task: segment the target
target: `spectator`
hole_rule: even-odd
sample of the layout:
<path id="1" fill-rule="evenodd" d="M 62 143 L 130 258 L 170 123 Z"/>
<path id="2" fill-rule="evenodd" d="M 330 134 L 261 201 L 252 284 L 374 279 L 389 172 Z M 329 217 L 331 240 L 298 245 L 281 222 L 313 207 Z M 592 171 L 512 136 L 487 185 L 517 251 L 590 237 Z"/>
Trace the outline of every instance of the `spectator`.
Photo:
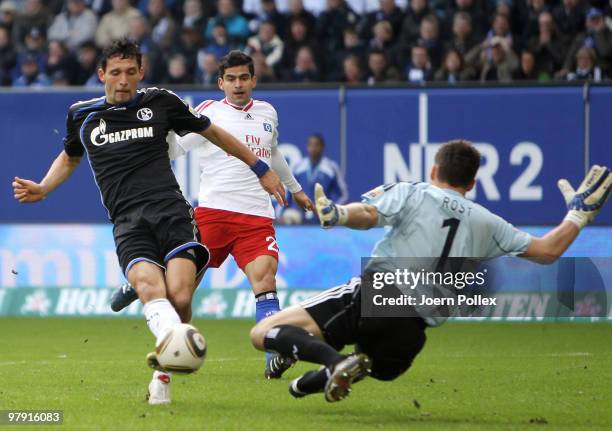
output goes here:
<path id="1" fill-rule="evenodd" d="M 560 32 L 572 38 L 585 29 L 585 14 L 583 9 L 579 5 L 579 0 L 562 0 L 561 4 L 556 7 L 553 12 L 553 16 Z"/>
<path id="2" fill-rule="evenodd" d="M 365 64 L 366 50 L 358 36 L 357 32 L 351 28 L 347 28 L 344 33 L 344 49 L 340 50 L 332 57 L 328 59 L 327 70 L 328 79 L 335 81 L 342 81 L 344 74 L 344 60 L 350 56 L 356 56 L 358 60 L 360 67 Z"/>
<path id="3" fill-rule="evenodd" d="M 198 55 L 203 46 L 202 34 L 197 27 L 182 27 L 180 34 L 180 43 L 178 47 L 173 49 L 173 53 L 180 53 L 185 57 L 188 69 L 192 75 L 198 68 Z"/>
<path id="4" fill-rule="evenodd" d="M 184 27 L 197 28 L 202 34 L 206 21 L 206 17 L 204 13 L 202 4 L 201 0 L 185 0 L 183 7 L 184 19 L 183 17 L 182 26 Z"/>
<path id="5" fill-rule="evenodd" d="M 168 65 L 166 75 L 162 83 L 170 85 L 181 85 L 192 84 L 194 81 L 193 77 L 187 67 L 187 62 L 185 58 L 182 54 L 174 54 L 169 58 Z"/>
<path id="6" fill-rule="evenodd" d="M 601 81 L 603 78 L 603 73 L 600 67 L 596 65 L 597 59 L 595 49 L 584 46 L 577 51 L 575 60 L 576 64 L 576 68 L 574 72 L 568 73 L 567 78 L 569 80 L 591 80 L 597 82 Z"/>
<path id="7" fill-rule="evenodd" d="M 434 77 L 435 81 L 445 82 L 449 84 L 455 84 L 458 82 L 473 80 L 475 75 L 473 69 L 465 66 L 461 53 L 455 49 L 451 48 L 445 53 L 441 68 L 436 72 Z"/>
<path id="8" fill-rule="evenodd" d="M 513 45 L 513 38 L 510 29 L 510 24 L 506 15 L 496 14 L 493 20 L 492 27 L 482 42 L 470 50 L 465 56 L 465 62 L 470 66 L 482 70 L 485 64 L 491 64 L 493 52 L 492 43 L 494 39 L 498 41 L 503 41 L 505 50 L 511 50 Z M 518 68 L 518 58 L 515 62 Z"/>
<path id="9" fill-rule="evenodd" d="M 295 17 L 290 21 L 289 30 L 290 28 L 289 34 L 285 41 L 283 49 L 283 55 L 281 61 L 281 68 L 285 71 L 291 71 L 295 65 L 295 60 L 299 49 L 303 47 L 309 47 L 313 53 L 317 53 L 318 46 L 314 38 L 310 35 L 305 21 L 299 17 Z"/>
<path id="10" fill-rule="evenodd" d="M 565 57 L 565 50 L 567 46 L 567 38 L 557 32 L 552 14 L 548 12 L 542 12 L 538 18 L 538 35 L 532 37 L 528 43 L 528 49 L 534 54 L 536 63 L 535 69 L 552 77 L 555 71 L 560 69 L 563 65 Z"/>
<path id="11" fill-rule="evenodd" d="M 411 48 L 411 62 L 406 66 L 405 71 L 406 80 L 411 83 L 418 84 L 422 84 L 432 80 L 433 76 L 431 65 L 428 55 L 427 49 L 424 46 L 416 45 Z"/>
<path id="12" fill-rule="evenodd" d="M 49 75 L 50 81 L 51 79 L 51 86 L 56 87 L 66 87 L 70 85 L 69 80 L 69 79 L 62 70 L 58 70 L 51 75 Z"/>
<path id="13" fill-rule="evenodd" d="M 358 57 L 354 55 L 348 55 L 343 61 L 343 74 L 341 80 L 344 83 L 348 85 L 354 85 L 359 84 L 363 82 L 363 75 L 361 63 Z"/>
<path id="14" fill-rule="evenodd" d="M 249 35 L 248 23 L 245 17 L 243 16 L 237 11 L 233 0 L 218 0 L 217 7 L 218 11 L 217 15 L 209 19 L 206 30 L 206 38 L 209 42 L 213 40 L 213 30 L 218 23 L 223 23 L 227 31 L 227 39 L 233 43 L 243 44 Z"/>
<path id="15" fill-rule="evenodd" d="M 494 15 L 499 14 L 505 15 L 511 22 L 512 20 L 513 13 L 512 6 L 512 0 L 502 0 L 498 2 L 497 3 L 495 7 L 494 14 Z M 514 32 L 514 26 L 512 31 Z"/>
<path id="16" fill-rule="evenodd" d="M 528 50 L 522 50 L 520 57 L 520 66 L 518 70 L 514 73 L 513 79 L 519 81 L 532 81 L 545 80 L 548 75 L 547 74 L 541 75 L 536 66 L 536 61 L 534 53 Z"/>
<path id="17" fill-rule="evenodd" d="M 198 57 L 198 69 L 196 74 L 198 83 L 205 86 L 216 86 L 218 78 L 218 59 L 215 55 L 211 53 L 207 53 L 204 51 L 200 51 Z"/>
<path id="18" fill-rule="evenodd" d="M 522 22 L 521 37 L 524 44 L 532 37 L 538 34 L 538 28 L 539 26 L 538 19 L 541 14 L 548 11 L 546 4 L 546 0 L 528 0 L 526 4 L 528 6 L 523 10 L 521 11 L 523 15 L 519 17 L 521 24 Z"/>
<path id="19" fill-rule="evenodd" d="M 79 48 L 77 52 L 77 65 L 76 72 L 70 85 L 85 85 L 92 76 L 97 74 L 97 65 L 98 51 L 94 41 L 89 41 L 83 43 Z"/>
<path id="20" fill-rule="evenodd" d="M 456 12 L 453 18 L 452 33 L 449 43 L 447 45 L 447 49 L 455 49 L 461 56 L 465 56 L 468 52 L 476 46 L 478 42 L 472 31 L 471 20 L 470 15 L 465 12 Z"/>
<path id="21" fill-rule="evenodd" d="M 12 82 L 11 72 L 16 65 L 17 61 L 17 54 L 12 44 L 12 41 L 9 30 L 5 26 L 0 26 L 0 86 L 10 86 Z"/>
<path id="22" fill-rule="evenodd" d="M 217 58 L 221 58 L 228 54 L 232 50 L 237 49 L 241 49 L 241 45 L 230 40 L 225 25 L 221 22 L 219 22 L 214 25 L 212 32 L 212 41 L 206 46 L 205 51 L 214 54 Z"/>
<path id="23" fill-rule="evenodd" d="M 373 30 L 373 38 L 370 40 L 368 45 L 369 49 L 382 50 L 390 54 L 393 47 L 393 41 L 394 37 L 393 33 L 393 29 L 391 25 L 388 21 L 380 21 L 374 25 Z"/>
<path id="24" fill-rule="evenodd" d="M 46 87 L 51 86 L 51 82 L 48 76 L 40 71 L 37 57 L 34 55 L 26 55 L 24 58 L 20 68 L 20 76 L 14 81 L 13 86 L 16 87 Z"/>
<path id="25" fill-rule="evenodd" d="M 399 42 L 405 49 L 416 43 L 419 37 L 421 22 L 424 17 L 430 15 L 432 12 L 428 5 L 427 0 L 410 0 L 410 4 L 402 24 L 401 32 L 399 36 Z"/>
<path id="26" fill-rule="evenodd" d="M 278 36 L 284 38 L 285 36 L 285 18 L 276 8 L 275 0 L 259 0 L 261 5 L 261 9 L 249 23 L 249 30 L 254 33 L 258 32 L 260 25 L 264 22 L 272 22 L 276 29 Z"/>
<path id="27" fill-rule="evenodd" d="M 327 7 L 325 11 L 320 14 L 317 21 L 316 28 L 317 35 L 324 50 L 330 55 L 343 48 L 344 31 L 349 27 L 353 27 L 357 24 L 358 18 L 357 14 L 349 7 L 345 0 L 327 0 Z"/>
<path id="28" fill-rule="evenodd" d="M 112 0 L 112 10 L 103 16 L 96 31 L 95 40 L 98 47 L 103 48 L 115 40 L 128 36 L 130 28 L 130 22 L 133 17 L 141 15 L 139 11 L 130 5 L 129 0 Z"/>
<path id="29" fill-rule="evenodd" d="M 379 0 L 380 8 L 363 16 L 358 26 L 358 32 L 361 39 L 368 40 L 373 37 L 372 28 L 378 23 L 382 21 L 389 22 L 392 28 L 393 39 L 393 43 L 395 43 L 401 31 L 404 18 L 404 15 L 400 8 L 396 5 L 395 0 Z"/>
<path id="30" fill-rule="evenodd" d="M 0 5 L 0 25 L 8 29 L 9 34 L 12 34 L 17 12 L 16 11 L 16 6 L 14 2 L 10 0 L 4 0 Z"/>
<path id="31" fill-rule="evenodd" d="M 45 70 L 47 75 L 52 79 L 54 85 L 68 85 L 72 78 L 76 72 L 77 65 L 73 56 L 71 56 L 66 46 L 63 42 L 56 40 L 51 40 L 48 45 L 48 52 Z"/>
<path id="32" fill-rule="evenodd" d="M 428 52 L 428 56 L 430 60 L 431 64 L 434 69 L 440 66 L 443 49 L 441 41 L 440 42 L 439 25 L 436 15 L 431 14 L 422 19 L 419 31 L 419 37 L 418 44 L 426 48 Z"/>
<path id="33" fill-rule="evenodd" d="M 253 59 L 255 72 L 255 76 L 257 76 L 257 81 L 261 83 L 272 83 L 277 82 L 276 71 L 267 64 L 264 56 L 260 52 L 256 52 L 251 56 Z"/>
<path id="34" fill-rule="evenodd" d="M 167 9 L 164 0 L 148 0 L 147 11 L 149 21 L 151 28 L 151 38 L 156 45 L 160 48 L 162 52 L 167 52 L 172 46 L 176 35 L 177 25 L 175 21 Z"/>
<path id="35" fill-rule="evenodd" d="M 318 82 L 322 80 L 321 74 L 315 58 L 315 54 L 309 46 L 302 46 L 297 52 L 295 62 L 295 66 L 285 74 L 284 80 L 290 82 Z"/>
<path id="36" fill-rule="evenodd" d="M 479 6 L 475 0 L 456 0 L 452 1 L 449 1 L 449 7 L 446 14 L 447 17 L 453 17 L 456 12 L 465 12 L 470 15 L 473 33 L 478 38 L 485 34 L 485 30 L 487 27 L 487 16 L 483 8 Z"/>
<path id="37" fill-rule="evenodd" d="M 304 9 L 302 0 L 288 0 L 288 11 L 286 14 L 286 21 L 289 22 L 297 18 L 301 19 L 306 25 L 306 28 L 310 30 L 310 29 L 314 30 L 316 26 L 316 19 L 312 13 Z"/>
<path id="38" fill-rule="evenodd" d="M 46 30 L 49 26 L 51 21 L 51 16 L 45 8 L 42 0 L 26 0 L 23 13 L 17 16 L 15 22 L 13 29 L 13 36 L 15 41 L 20 48 L 24 47 L 26 35 L 35 27 L 46 34 Z"/>
<path id="39" fill-rule="evenodd" d="M 151 37 L 151 30 L 147 18 L 141 15 L 133 15 L 130 19 L 128 38 L 132 41 L 138 44 L 142 52 L 149 52 L 157 48 Z"/>
<path id="40" fill-rule="evenodd" d="M 166 72 L 166 59 L 163 52 L 159 48 L 152 40 L 150 34 L 150 27 L 146 18 L 142 15 L 136 15 L 130 18 L 130 28 L 128 38 L 139 45 L 141 52 L 146 55 L 147 65 L 147 69 L 146 76 L 143 80 L 148 83 L 159 83 Z"/>
<path id="41" fill-rule="evenodd" d="M 47 60 L 46 46 L 46 40 L 44 36 L 43 30 L 35 27 L 32 27 L 25 38 L 25 45 L 24 47 L 17 57 L 18 68 L 14 72 L 14 78 L 16 78 L 20 75 L 21 65 L 25 58 L 33 56 L 37 60 L 38 70 L 44 74 Z"/>
<path id="42" fill-rule="evenodd" d="M 93 38 L 95 34 L 98 23 L 98 18 L 86 5 L 84 0 L 68 0 L 66 10 L 55 17 L 54 21 L 49 29 L 48 36 L 49 40 L 58 40 L 65 44 L 68 49 L 73 52 L 84 42 Z"/>
<path id="43" fill-rule="evenodd" d="M 366 81 L 368 85 L 374 85 L 380 83 L 398 82 L 401 81 L 401 74 L 397 69 L 389 64 L 389 60 L 387 54 L 382 50 L 371 50 L 368 55 L 368 68 Z"/>
<path id="44" fill-rule="evenodd" d="M 563 69 L 559 73 L 562 77 L 568 71 L 577 69 L 576 60 L 578 50 L 583 47 L 593 48 L 595 52 L 595 56 L 599 59 L 601 69 L 605 74 L 610 68 L 612 57 L 612 34 L 605 24 L 602 12 L 598 9 L 592 8 L 588 10 L 586 17 L 586 31 L 577 36 L 568 50 Z"/>
<path id="45" fill-rule="evenodd" d="M 318 134 L 314 134 L 308 137 L 307 150 L 308 157 L 304 158 L 294 166 L 293 173 L 296 179 L 302 186 L 303 190 L 311 200 L 314 199 L 314 187 L 316 183 L 320 183 L 329 199 L 340 205 L 346 203 L 349 197 L 348 191 L 344 177 L 336 162 L 324 156 L 325 148 L 325 142 L 323 137 Z M 319 221 L 313 213 L 307 212 L 304 218 L 304 223 L 316 224 Z M 296 207 L 294 202 L 290 200 L 291 206 Z"/>
<path id="46" fill-rule="evenodd" d="M 248 39 L 247 46 L 245 51 L 249 56 L 256 52 L 261 53 L 265 58 L 266 64 L 271 68 L 275 69 L 280 63 L 282 56 L 284 44 L 276 32 L 276 29 L 274 23 L 270 21 L 266 21 L 261 24 L 257 35 Z"/>
<path id="47" fill-rule="evenodd" d="M 514 74 L 518 66 L 518 60 L 512 49 L 509 45 L 508 39 L 496 36 L 490 40 L 490 48 L 484 43 L 483 48 L 491 53 L 490 59 L 485 55 L 485 62 L 481 72 L 480 79 L 483 83 L 492 81 L 499 82 L 511 82 Z"/>
<path id="48" fill-rule="evenodd" d="M 486 40 L 491 41 L 495 37 L 497 37 L 505 39 L 505 46 L 512 48 L 514 44 L 513 36 L 511 31 L 511 27 L 509 17 L 503 14 L 496 14 L 493 19 L 492 27 L 489 31 L 486 36 Z M 488 54 L 490 58 L 490 51 Z"/>

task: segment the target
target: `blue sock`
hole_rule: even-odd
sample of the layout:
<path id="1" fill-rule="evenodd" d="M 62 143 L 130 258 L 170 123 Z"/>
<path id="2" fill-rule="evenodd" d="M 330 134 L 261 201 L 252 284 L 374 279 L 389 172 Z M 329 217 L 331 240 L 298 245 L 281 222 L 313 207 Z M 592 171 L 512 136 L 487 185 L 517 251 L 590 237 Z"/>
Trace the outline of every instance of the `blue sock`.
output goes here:
<path id="1" fill-rule="evenodd" d="M 279 303 L 276 292 L 266 292 L 260 294 L 256 296 L 256 322 L 259 322 L 265 318 L 274 314 L 281 310 L 280 309 Z M 274 354 L 269 352 L 265 352 L 266 364 L 271 360 Z"/>
<path id="2" fill-rule="evenodd" d="M 257 323 L 267 317 L 277 313 L 280 309 L 279 303 L 276 292 L 266 292 L 256 296 L 256 321 Z"/>

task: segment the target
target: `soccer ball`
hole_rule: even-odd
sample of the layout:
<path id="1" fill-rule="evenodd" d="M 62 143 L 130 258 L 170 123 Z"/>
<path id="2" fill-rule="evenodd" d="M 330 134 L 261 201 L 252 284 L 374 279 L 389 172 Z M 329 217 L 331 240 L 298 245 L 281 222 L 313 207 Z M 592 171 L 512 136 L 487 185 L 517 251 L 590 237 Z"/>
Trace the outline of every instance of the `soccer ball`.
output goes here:
<path id="1" fill-rule="evenodd" d="M 181 323 L 170 328 L 157 342 L 155 350 L 159 364 L 164 370 L 179 373 L 192 373 L 198 370 L 203 363 L 206 353 L 206 340 L 196 327 L 190 325 Z"/>

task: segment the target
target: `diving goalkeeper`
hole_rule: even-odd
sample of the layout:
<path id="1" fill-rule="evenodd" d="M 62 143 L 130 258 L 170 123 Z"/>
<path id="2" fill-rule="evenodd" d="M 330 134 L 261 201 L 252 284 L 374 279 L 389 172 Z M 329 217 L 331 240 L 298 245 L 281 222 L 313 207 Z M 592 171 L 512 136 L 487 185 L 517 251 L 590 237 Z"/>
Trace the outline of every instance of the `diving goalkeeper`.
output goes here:
<path id="1" fill-rule="evenodd" d="M 322 189 L 318 186 L 315 195 L 317 212 L 323 229 L 341 225 L 355 229 L 369 229 L 376 226 L 390 227 L 371 253 L 373 257 L 470 257 L 489 259 L 505 255 L 512 255 L 552 263 L 563 254 L 586 225 L 591 222 L 605 203 L 612 187 L 612 175 L 606 167 L 594 165 L 576 191 L 565 179 L 558 182 L 569 211 L 561 224 L 542 237 L 535 237 L 516 229 L 505 220 L 466 198 L 465 194 L 474 187 L 481 156 L 470 142 L 458 140 L 443 145 L 436 155 L 431 174 L 431 183 L 400 183 L 381 186 L 363 195 L 363 202 L 340 206 L 326 198 Z M 287 358 L 322 364 L 321 370 L 308 372 L 291 382 L 289 391 L 295 398 L 324 391 L 327 402 L 339 401 L 348 395 L 352 383 L 368 375 L 380 380 L 393 380 L 405 372 L 425 344 L 427 327 L 441 325 L 449 315 L 436 314 L 435 308 L 426 314 L 415 307 L 412 317 L 383 318 L 379 317 L 361 317 L 361 277 L 354 277 L 346 284 L 328 290 L 258 323 L 251 331 L 251 340 L 256 349 L 277 352 Z M 374 259 L 365 271 L 389 271 L 390 258 L 384 260 L 385 267 L 377 267 L 379 259 Z M 339 353 L 344 346 L 354 344 L 358 353 L 347 356 Z"/>

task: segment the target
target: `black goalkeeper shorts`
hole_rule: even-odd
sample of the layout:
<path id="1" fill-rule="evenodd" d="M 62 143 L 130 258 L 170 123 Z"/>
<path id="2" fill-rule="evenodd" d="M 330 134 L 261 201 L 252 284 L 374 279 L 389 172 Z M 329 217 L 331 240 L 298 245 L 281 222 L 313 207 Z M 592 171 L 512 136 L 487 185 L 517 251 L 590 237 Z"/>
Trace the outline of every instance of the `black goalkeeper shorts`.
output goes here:
<path id="1" fill-rule="evenodd" d="M 166 264 L 169 260 L 175 257 L 181 257 L 191 259 L 196 265 L 198 275 L 204 270 L 209 260 L 209 251 L 200 241 L 200 236 L 198 228 L 193 216 L 193 208 L 184 199 L 178 198 L 148 203 L 126 212 L 115 218 L 113 231 L 118 259 L 126 279 L 130 268 L 135 264 L 141 261 L 147 261 L 155 264 L 165 270 Z"/>
<path id="2" fill-rule="evenodd" d="M 372 371 L 371 376 L 380 380 L 393 380 L 405 372 L 411 365 L 415 357 L 422 349 L 426 340 L 425 330 L 427 326 L 423 319 L 416 317 L 389 317 L 385 318 L 375 317 L 361 318 L 361 278 L 357 277 L 351 279 L 347 284 L 334 287 L 302 302 L 301 306 L 308 312 L 318 325 L 323 334 L 325 341 L 336 349 L 341 350 L 347 345 L 356 344 L 356 351 L 366 353 L 372 360 Z"/>

